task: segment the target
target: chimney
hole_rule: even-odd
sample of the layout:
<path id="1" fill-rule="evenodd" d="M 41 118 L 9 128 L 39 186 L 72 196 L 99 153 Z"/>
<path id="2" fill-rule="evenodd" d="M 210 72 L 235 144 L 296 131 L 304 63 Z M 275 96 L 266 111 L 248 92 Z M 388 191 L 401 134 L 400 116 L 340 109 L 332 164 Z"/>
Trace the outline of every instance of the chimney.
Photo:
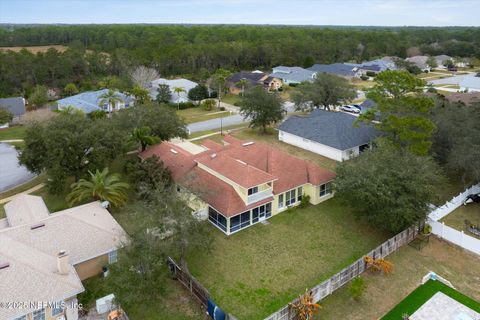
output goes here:
<path id="1" fill-rule="evenodd" d="M 63 275 L 65 275 L 69 273 L 69 258 L 67 253 L 63 250 L 61 250 L 57 255 L 57 268 L 59 273 Z"/>

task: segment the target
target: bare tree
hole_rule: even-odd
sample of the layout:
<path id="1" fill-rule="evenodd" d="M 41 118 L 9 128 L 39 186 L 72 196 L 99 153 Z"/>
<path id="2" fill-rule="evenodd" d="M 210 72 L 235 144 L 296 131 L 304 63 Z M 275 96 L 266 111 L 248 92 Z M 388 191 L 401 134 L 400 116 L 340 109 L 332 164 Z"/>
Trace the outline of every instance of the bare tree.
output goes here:
<path id="1" fill-rule="evenodd" d="M 150 82 L 160 77 L 159 73 L 155 69 L 146 67 L 147 66 L 139 66 L 132 69 L 129 74 L 131 79 L 134 84 L 142 87 L 145 88 L 150 84 Z"/>

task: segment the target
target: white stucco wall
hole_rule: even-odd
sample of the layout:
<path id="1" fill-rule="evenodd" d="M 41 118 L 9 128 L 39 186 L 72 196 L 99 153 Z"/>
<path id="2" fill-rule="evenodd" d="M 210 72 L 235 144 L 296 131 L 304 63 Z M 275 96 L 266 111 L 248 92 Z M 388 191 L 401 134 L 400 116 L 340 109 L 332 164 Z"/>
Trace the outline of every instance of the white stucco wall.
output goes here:
<path id="1" fill-rule="evenodd" d="M 283 131 L 279 131 L 279 140 L 284 142 L 298 147 L 315 153 L 340 162 L 348 159 L 359 154 L 359 146 L 348 150 L 343 151 L 338 149 L 309 140 L 303 138 Z"/>

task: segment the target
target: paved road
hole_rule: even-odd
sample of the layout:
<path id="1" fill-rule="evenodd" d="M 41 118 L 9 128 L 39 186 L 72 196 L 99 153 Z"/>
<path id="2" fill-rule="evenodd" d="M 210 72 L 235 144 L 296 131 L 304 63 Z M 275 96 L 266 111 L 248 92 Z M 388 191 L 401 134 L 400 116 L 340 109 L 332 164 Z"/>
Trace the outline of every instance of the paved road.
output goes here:
<path id="1" fill-rule="evenodd" d="M 35 175 L 27 170 L 24 166 L 19 166 L 17 158 L 18 154 L 16 149 L 12 146 L 8 144 L 4 143 L 0 143 L 0 192 L 11 189 L 12 188 L 35 177 Z"/>
<path id="2" fill-rule="evenodd" d="M 245 121 L 241 115 L 234 115 L 222 118 L 218 118 L 199 122 L 189 124 L 187 127 L 189 133 L 193 133 L 198 132 L 218 129 L 222 126 L 225 127 L 244 123 L 248 123 L 248 121 Z"/>

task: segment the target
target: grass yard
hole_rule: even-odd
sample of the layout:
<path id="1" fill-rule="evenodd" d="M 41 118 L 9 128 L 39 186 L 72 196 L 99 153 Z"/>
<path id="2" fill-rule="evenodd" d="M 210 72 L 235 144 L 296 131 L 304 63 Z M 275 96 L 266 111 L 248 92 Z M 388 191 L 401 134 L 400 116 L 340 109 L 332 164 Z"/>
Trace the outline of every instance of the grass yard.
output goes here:
<path id="1" fill-rule="evenodd" d="M 456 246 L 440 240 L 435 237 L 431 237 L 429 244 L 420 251 L 409 246 L 405 246 L 386 258 L 393 263 L 393 272 L 387 276 L 364 273 L 363 277 L 367 288 L 360 301 L 353 300 L 348 290 L 348 285 L 340 289 L 332 295 L 321 301 L 322 308 L 317 318 L 324 320 L 348 319 L 353 320 L 365 320 L 378 319 L 384 315 L 419 286 L 421 280 L 429 271 L 433 271 L 450 281 L 459 291 L 475 300 L 480 300 L 480 292 L 478 285 L 480 278 L 480 268 L 474 266 L 480 265 L 480 258 Z"/>
<path id="2" fill-rule="evenodd" d="M 184 119 L 185 123 L 190 124 L 190 123 L 204 121 L 223 117 L 230 116 L 230 112 L 226 111 L 221 111 L 215 108 L 211 111 L 206 111 L 199 107 L 191 108 L 181 110 L 177 110 L 177 115 Z"/>
<path id="3" fill-rule="evenodd" d="M 420 286 L 416 289 L 397 305 L 386 315 L 381 320 L 394 320 L 401 319 L 402 315 L 405 314 L 411 315 L 432 297 L 436 292 L 441 292 L 475 311 L 480 312 L 480 304 L 467 296 L 464 295 L 452 288 L 438 281 L 429 280 L 424 284 Z"/>
<path id="4" fill-rule="evenodd" d="M 25 135 L 25 130 L 26 132 L 27 127 L 23 126 L 12 126 L 12 127 L 5 129 L 1 129 L 0 132 L 0 141 L 3 140 L 23 139 L 24 139 Z"/>
<path id="5" fill-rule="evenodd" d="M 480 225 L 480 204 L 476 203 L 472 203 L 465 206 L 463 205 L 446 216 L 442 219 L 440 221 L 453 228 L 460 231 L 464 231 L 468 235 L 480 239 L 479 237 L 467 231 L 467 226 L 464 220 L 468 220 L 471 223 L 475 225 Z"/>
<path id="6" fill-rule="evenodd" d="M 223 95 L 222 94 L 221 100 L 222 102 L 233 105 L 236 103 L 240 102 L 241 97 L 240 95 L 230 94 L 231 93 Z"/>
<path id="7" fill-rule="evenodd" d="M 376 84 L 375 81 L 371 81 L 358 79 L 352 79 L 351 82 L 357 89 L 362 89 L 360 90 L 372 88 Z"/>
<path id="8" fill-rule="evenodd" d="M 272 128 L 269 129 L 265 135 L 256 130 L 248 128 L 248 129 L 240 130 L 231 134 L 239 139 L 246 140 L 250 140 L 262 142 L 276 148 L 278 148 L 292 155 L 294 155 L 312 162 L 320 166 L 334 171 L 337 163 L 336 161 L 303 149 L 287 144 L 278 140 L 278 131 Z"/>
<path id="9" fill-rule="evenodd" d="M 214 301 L 224 310 L 243 320 L 263 318 L 285 305 L 300 294 L 308 287 L 313 287 L 348 265 L 384 241 L 389 235 L 380 233 L 365 225 L 354 220 L 352 212 L 334 198 L 315 206 L 288 210 L 268 219 L 268 225 L 258 224 L 228 237 L 212 226 L 213 244 L 210 252 L 191 252 L 188 258 L 190 272 L 208 289 Z"/>
<path id="10" fill-rule="evenodd" d="M 197 302 L 184 289 L 179 282 L 172 280 L 168 280 L 165 284 L 166 295 L 160 299 L 154 299 L 146 301 L 144 303 L 133 308 L 126 308 L 125 311 L 130 319 L 170 319 L 187 320 L 200 319 L 207 320 L 207 318 Z M 82 282 L 86 291 L 78 296 L 79 301 L 84 307 L 89 309 L 95 307 L 95 300 L 113 292 L 107 287 L 103 278 L 99 277 L 94 277 Z"/>

